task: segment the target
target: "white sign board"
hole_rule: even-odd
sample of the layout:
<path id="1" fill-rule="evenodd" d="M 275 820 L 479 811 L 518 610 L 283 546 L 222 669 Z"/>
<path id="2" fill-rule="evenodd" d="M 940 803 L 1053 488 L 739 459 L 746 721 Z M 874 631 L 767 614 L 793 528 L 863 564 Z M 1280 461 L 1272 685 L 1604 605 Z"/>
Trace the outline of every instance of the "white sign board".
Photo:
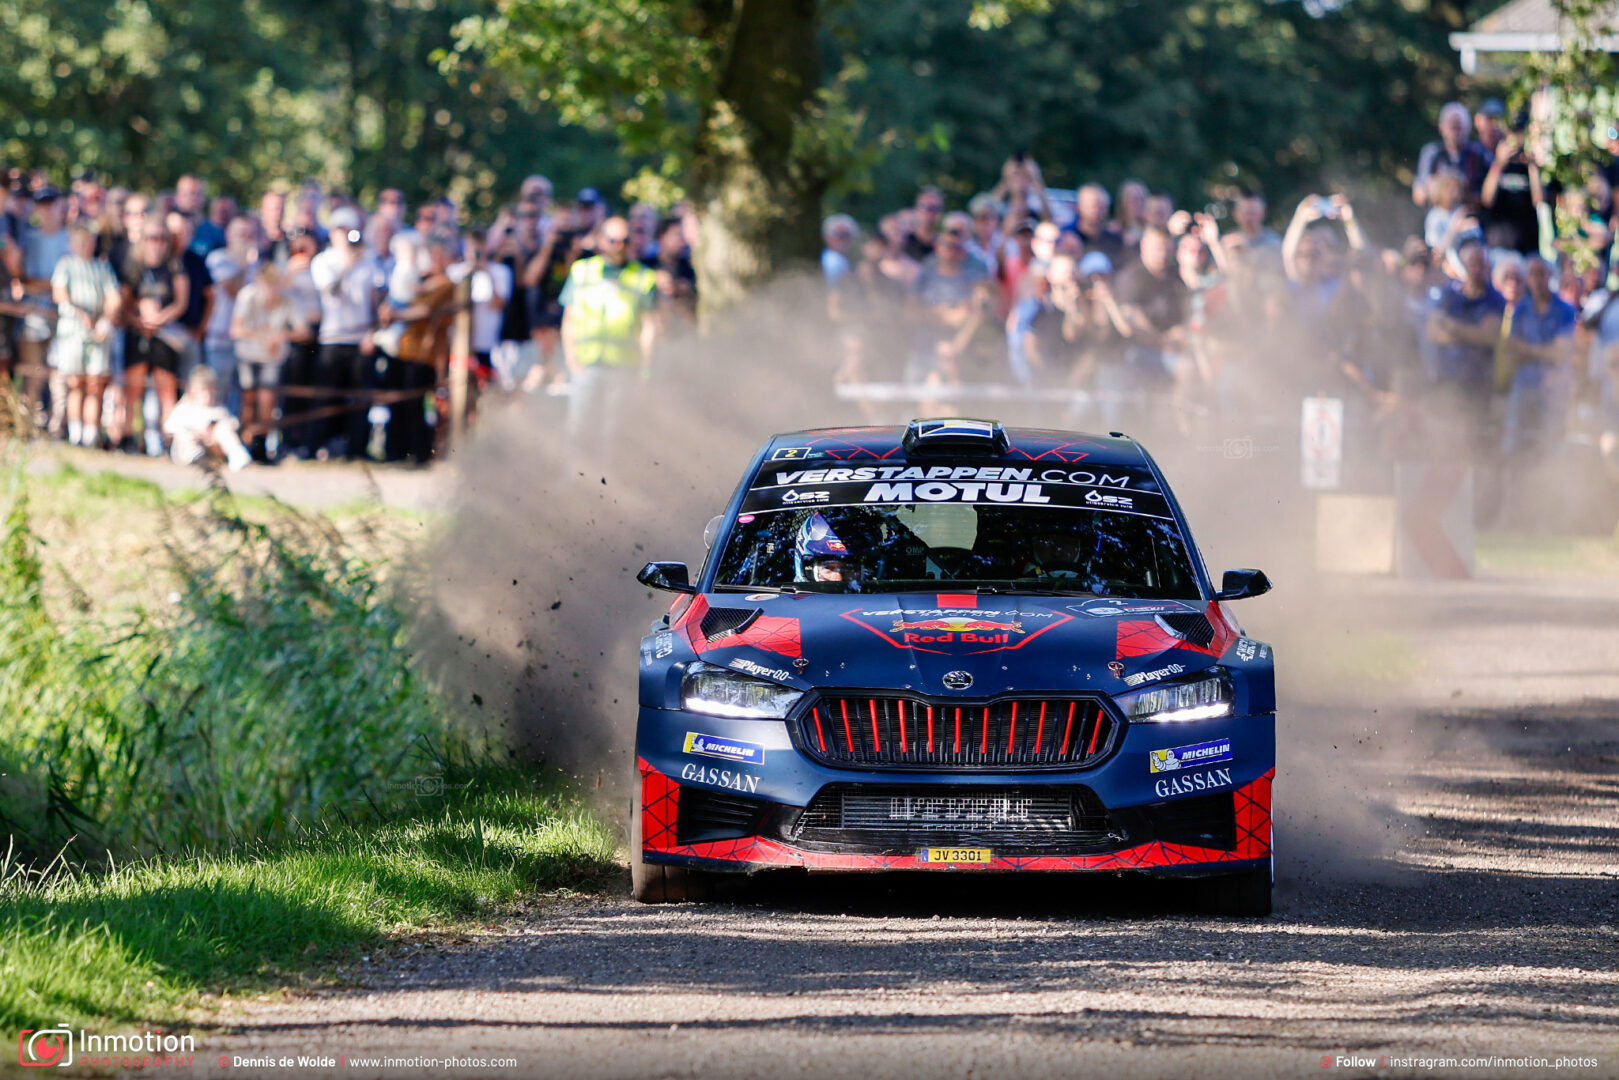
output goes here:
<path id="1" fill-rule="evenodd" d="M 1333 490 L 1341 486 L 1343 447 L 1343 401 L 1336 398 L 1312 397 L 1303 399 L 1301 418 L 1301 482 L 1307 490 Z"/>

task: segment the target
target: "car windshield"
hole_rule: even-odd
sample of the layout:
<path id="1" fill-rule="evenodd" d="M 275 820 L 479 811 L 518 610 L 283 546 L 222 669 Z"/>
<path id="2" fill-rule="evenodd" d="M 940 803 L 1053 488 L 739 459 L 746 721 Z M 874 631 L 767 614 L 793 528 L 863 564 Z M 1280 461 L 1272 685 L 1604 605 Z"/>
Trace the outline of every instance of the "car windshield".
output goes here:
<path id="1" fill-rule="evenodd" d="M 943 585 L 962 590 L 1072 593 L 1140 598 L 1199 599 L 1199 589 L 1187 546 L 1153 475 L 1147 469 L 985 466 L 983 462 L 930 462 L 820 468 L 764 466 L 754 481 L 719 553 L 715 587 L 846 593 L 897 592 Z"/>

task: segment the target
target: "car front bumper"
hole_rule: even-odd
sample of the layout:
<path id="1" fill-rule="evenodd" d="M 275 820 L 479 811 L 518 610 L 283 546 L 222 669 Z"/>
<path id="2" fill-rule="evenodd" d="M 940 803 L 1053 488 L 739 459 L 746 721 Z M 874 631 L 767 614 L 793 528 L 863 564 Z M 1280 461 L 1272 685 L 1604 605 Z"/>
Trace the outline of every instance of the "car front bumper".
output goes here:
<path id="1" fill-rule="evenodd" d="M 1184 723 L 1127 725 L 1112 752 L 1095 764 L 1075 769 L 1008 770 L 847 768 L 818 763 L 794 747 L 786 722 L 724 719 L 674 710 L 642 708 L 636 744 L 643 859 L 649 862 L 736 873 L 794 866 L 820 872 L 960 868 L 960 863 L 930 861 L 930 848 L 971 847 L 991 854 L 972 868 L 1008 871 L 1138 871 L 1167 876 L 1229 874 L 1267 864 L 1271 854 L 1271 792 L 1274 775 L 1274 714 L 1263 714 Z M 959 799 L 964 795 L 1039 797 L 1044 794 L 1072 800 L 1076 822 L 1082 813 L 1090 829 L 1043 836 L 1009 836 L 992 825 L 961 823 L 942 831 L 936 823 L 917 829 L 900 820 L 873 831 L 856 828 L 811 829 L 845 792 L 868 796 L 861 805 L 882 807 L 887 799 Z M 1225 757 L 1168 770 L 1153 764 L 1153 751 L 1212 745 L 1228 741 Z"/>

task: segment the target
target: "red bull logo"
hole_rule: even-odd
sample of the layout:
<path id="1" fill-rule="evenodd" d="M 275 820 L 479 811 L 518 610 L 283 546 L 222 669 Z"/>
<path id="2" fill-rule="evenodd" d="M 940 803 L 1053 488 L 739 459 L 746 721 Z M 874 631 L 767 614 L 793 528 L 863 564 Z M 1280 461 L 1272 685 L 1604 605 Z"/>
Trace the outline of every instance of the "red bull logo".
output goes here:
<path id="1" fill-rule="evenodd" d="M 1071 616 L 1047 612 L 979 611 L 943 609 L 847 612 L 843 617 L 861 625 L 897 647 L 906 647 L 928 652 L 956 651 L 952 646 L 967 646 L 967 653 L 996 651 L 1014 648 L 1069 620 Z M 887 616 L 886 624 L 868 622 L 862 617 Z M 1032 632 L 1025 627 L 1028 617 L 1038 620 Z"/>

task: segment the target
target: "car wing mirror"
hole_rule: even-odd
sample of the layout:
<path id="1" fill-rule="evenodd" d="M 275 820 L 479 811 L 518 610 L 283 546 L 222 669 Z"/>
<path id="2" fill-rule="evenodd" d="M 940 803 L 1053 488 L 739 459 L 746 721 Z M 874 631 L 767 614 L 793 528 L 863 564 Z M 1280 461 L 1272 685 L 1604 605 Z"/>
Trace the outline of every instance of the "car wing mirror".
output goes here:
<path id="1" fill-rule="evenodd" d="M 1272 585 L 1266 574 L 1259 569 L 1229 569 L 1224 572 L 1220 591 L 1216 594 L 1215 599 L 1221 601 L 1234 600 L 1258 596 L 1270 591 Z"/>
<path id="2" fill-rule="evenodd" d="M 690 583 L 688 568 L 684 562 L 648 562 L 637 575 L 637 580 L 650 587 L 667 591 L 690 594 L 698 592 L 696 587 Z"/>

